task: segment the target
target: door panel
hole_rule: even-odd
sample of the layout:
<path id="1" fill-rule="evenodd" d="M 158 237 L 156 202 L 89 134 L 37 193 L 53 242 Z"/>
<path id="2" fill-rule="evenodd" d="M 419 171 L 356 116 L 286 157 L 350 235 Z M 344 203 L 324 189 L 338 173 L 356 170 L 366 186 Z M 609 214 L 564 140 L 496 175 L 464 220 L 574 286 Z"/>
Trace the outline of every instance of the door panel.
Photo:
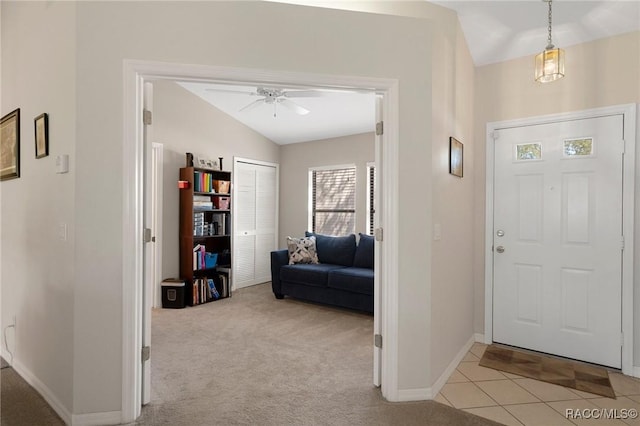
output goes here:
<path id="1" fill-rule="evenodd" d="M 494 341 L 619 368 L 621 364 L 621 275 L 622 197 L 622 116 L 610 116 L 499 130 L 495 145 L 494 224 L 494 292 L 493 331 Z"/>
<path id="2" fill-rule="evenodd" d="M 277 208 L 277 170 L 275 166 L 261 165 L 237 160 L 235 168 L 237 199 L 235 204 L 236 228 L 234 232 L 234 288 L 240 288 L 269 281 L 271 279 L 270 272 L 270 252 L 276 249 Z"/>

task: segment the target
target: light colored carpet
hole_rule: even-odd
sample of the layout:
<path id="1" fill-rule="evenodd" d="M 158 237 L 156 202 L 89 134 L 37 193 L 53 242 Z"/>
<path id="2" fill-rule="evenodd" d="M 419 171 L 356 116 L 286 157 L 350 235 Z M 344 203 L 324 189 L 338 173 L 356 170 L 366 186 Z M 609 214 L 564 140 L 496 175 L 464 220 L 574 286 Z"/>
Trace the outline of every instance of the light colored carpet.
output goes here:
<path id="1" fill-rule="evenodd" d="M 236 291 L 232 298 L 181 310 L 155 310 L 153 314 L 152 353 L 152 402 L 144 408 L 137 425 L 394 425 L 495 425 L 495 423 L 435 402 L 389 403 L 382 398 L 379 389 L 372 386 L 372 340 L 373 318 L 365 314 L 288 299 L 276 300 L 271 292 L 269 283 Z"/>
<path id="2" fill-rule="evenodd" d="M 231 298 L 196 307 L 179 310 L 156 310 L 153 314 L 152 357 L 152 403 L 145 407 L 136 425 L 408 425 L 468 426 L 498 425 L 493 422 L 432 401 L 409 403 L 388 403 L 381 397 L 379 389 L 372 386 L 372 319 L 369 315 L 286 299 L 275 300 L 268 284 L 240 290 Z M 1 426 L 63 426 L 62 421 L 37 392 L 32 388 L 11 368 L 3 368 L 1 374 Z"/>
<path id="3" fill-rule="evenodd" d="M 13 368 L 9 367 L 1 369 L 0 378 L 0 424 L 3 426 L 33 426 L 37 425 L 48 426 L 52 426 L 65 425 L 62 420 L 40 395 L 17 374 Z"/>

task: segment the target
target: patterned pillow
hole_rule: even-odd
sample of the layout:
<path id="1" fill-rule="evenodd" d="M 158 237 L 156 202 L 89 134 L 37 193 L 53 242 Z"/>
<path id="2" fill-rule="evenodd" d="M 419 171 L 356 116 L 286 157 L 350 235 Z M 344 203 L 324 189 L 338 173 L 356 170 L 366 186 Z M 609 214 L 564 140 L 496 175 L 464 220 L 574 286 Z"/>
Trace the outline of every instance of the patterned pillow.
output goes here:
<path id="1" fill-rule="evenodd" d="M 287 245 L 289 256 L 289 264 L 319 264 L 316 247 L 316 238 L 312 235 L 311 237 L 297 238 L 287 237 Z"/>

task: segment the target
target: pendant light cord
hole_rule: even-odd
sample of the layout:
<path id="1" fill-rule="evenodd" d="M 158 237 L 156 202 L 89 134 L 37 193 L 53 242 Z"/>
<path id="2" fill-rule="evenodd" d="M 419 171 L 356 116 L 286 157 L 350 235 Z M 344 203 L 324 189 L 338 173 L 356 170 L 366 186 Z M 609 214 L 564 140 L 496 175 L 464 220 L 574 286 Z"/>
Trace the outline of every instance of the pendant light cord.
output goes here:
<path id="1" fill-rule="evenodd" d="M 548 45 L 546 49 L 549 50 L 549 49 L 553 49 L 552 36 L 552 0 L 548 0 L 549 7 L 548 12 Z"/>

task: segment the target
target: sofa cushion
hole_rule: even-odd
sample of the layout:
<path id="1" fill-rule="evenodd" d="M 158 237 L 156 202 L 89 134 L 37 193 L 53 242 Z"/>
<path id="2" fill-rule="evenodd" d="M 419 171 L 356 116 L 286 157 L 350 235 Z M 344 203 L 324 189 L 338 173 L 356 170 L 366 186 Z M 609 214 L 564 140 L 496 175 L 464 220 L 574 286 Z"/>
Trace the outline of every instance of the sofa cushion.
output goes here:
<path id="1" fill-rule="evenodd" d="M 306 236 L 316 236 L 316 245 L 319 262 L 325 264 L 330 264 L 346 266 L 352 266 L 355 252 L 356 250 L 356 238 L 354 233 L 346 236 L 331 236 L 306 232 Z"/>
<path id="2" fill-rule="evenodd" d="M 334 270 L 329 272 L 328 287 L 341 290 L 362 294 L 373 295 L 374 289 L 374 270 L 367 268 L 350 267 Z"/>
<path id="3" fill-rule="evenodd" d="M 289 264 L 315 264 L 319 263 L 316 248 L 316 240 L 314 236 L 309 236 L 311 237 L 299 238 L 287 237 L 287 245 L 289 256 Z"/>
<path id="4" fill-rule="evenodd" d="M 374 237 L 372 236 L 360 233 L 359 236 L 359 241 L 356 250 L 353 263 L 354 267 L 374 269 Z"/>
<path id="5" fill-rule="evenodd" d="M 295 265 L 286 265 L 281 267 L 280 272 L 280 280 L 284 282 L 290 282 L 305 285 L 319 287 L 327 287 L 328 277 L 329 272 L 344 268 L 338 265 L 318 264 L 297 264 Z"/>

